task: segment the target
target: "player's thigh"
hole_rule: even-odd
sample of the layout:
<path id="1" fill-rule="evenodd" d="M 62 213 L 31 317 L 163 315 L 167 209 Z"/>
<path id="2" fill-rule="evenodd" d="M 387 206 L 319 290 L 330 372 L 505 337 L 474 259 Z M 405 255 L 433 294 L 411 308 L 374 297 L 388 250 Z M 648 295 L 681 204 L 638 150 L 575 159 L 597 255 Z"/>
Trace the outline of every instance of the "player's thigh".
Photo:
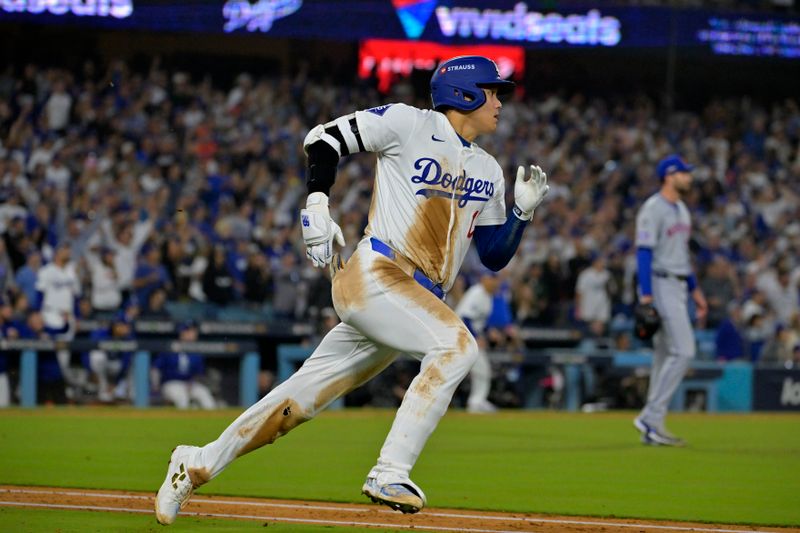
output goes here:
<path id="1" fill-rule="evenodd" d="M 106 352 L 99 350 L 92 350 L 89 354 L 89 364 L 90 370 L 96 374 L 105 376 L 108 359 Z"/>
<path id="2" fill-rule="evenodd" d="M 395 262 L 361 245 L 357 252 L 334 279 L 334 301 L 341 318 L 369 338 L 379 343 L 420 358 L 434 350 L 447 347 L 474 345 L 475 341 L 460 319 L 445 303 L 415 281 Z"/>
<path id="3" fill-rule="evenodd" d="M 210 391 L 207 386 L 201 383 L 191 383 L 190 395 L 191 399 L 195 401 L 202 409 L 213 409 L 216 407 L 216 403 Z"/>
<path id="4" fill-rule="evenodd" d="M 364 384 L 391 364 L 397 357 L 399 351 L 373 341 L 353 326 L 341 322 L 325 336 L 312 354 L 290 380 L 278 386 L 285 389 L 303 408 L 312 413 L 316 413 L 337 398 Z"/>
<path id="5" fill-rule="evenodd" d="M 187 383 L 179 380 L 170 380 L 162 384 L 161 391 L 162 398 L 167 402 L 172 404 L 176 407 L 182 409 L 188 408 L 190 399 Z"/>
<path id="6" fill-rule="evenodd" d="M 662 324 L 667 334 L 670 354 L 685 357 L 694 357 L 696 350 L 695 340 L 691 323 L 688 316 L 688 312 L 684 312 L 666 317 Z"/>
<path id="7" fill-rule="evenodd" d="M 666 344 L 670 355 L 693 357 L 695 353 L 695 341 L 693 331 L 688 312 L 688 292 L 684 282 L 670 279 L 662 279 L 654 283 L 654 295 L 657 309 L 661 317 L 663 340 Z"/>

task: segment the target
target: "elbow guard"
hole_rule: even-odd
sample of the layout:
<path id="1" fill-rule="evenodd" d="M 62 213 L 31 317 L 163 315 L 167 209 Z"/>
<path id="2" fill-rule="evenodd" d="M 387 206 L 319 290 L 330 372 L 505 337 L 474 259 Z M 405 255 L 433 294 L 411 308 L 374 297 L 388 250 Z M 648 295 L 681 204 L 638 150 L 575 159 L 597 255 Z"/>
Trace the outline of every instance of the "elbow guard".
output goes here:
<path id="1" fill-rule="evenodd" d="M 309 132 L 304 140 L 304 149 L 309 155 L 309 148 L 318 142 L 322 141 L 331 147 L 336 153 L 338 157 L 365 151 L 365 147 L 359 130 L 357 121 L 354 113 L 336 119 L 323 125 L 318 125 L 311 130 Z"/>
<path id="2" fill-rule="evenodd" d="M 304 141 L 304 150 L 308 157 L 308 173 L 307 184 L 309 193 L 321 192 L 327 195 L 334 182 L 339 158 L 343 156 L 358 152 L 365 151 L 354 113 L 337 119 L 324 125 L 318 125 L 309 132 Z"/>

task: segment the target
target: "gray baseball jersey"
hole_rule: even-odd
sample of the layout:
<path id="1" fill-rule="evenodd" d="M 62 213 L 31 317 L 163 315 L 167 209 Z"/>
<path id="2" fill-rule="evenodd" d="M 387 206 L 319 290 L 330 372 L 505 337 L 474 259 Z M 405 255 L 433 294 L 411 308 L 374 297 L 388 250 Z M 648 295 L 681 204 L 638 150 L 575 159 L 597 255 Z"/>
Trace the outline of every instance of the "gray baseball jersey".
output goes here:
<path id="1" fill-rule="evenodd" d="M 673 203 L 664 198 L 661 194 L 657 193 L 647 199 L 638 212 L 636 222 L 636 247 L 644 247 L 653 249 L 653 256 L 652 267 L 653 271 L 661 271 L 677 275 L 688 275 L 692 272 L 688 244 L 691 231 L 691 217 L 686 205 L 681 201 Z"/>

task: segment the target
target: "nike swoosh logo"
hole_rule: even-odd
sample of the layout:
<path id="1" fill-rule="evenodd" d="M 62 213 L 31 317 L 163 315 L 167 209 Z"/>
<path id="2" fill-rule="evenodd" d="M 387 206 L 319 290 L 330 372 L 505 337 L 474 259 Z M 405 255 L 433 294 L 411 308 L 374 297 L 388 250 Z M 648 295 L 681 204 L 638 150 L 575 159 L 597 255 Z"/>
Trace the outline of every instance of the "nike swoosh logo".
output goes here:
<path id="1" fill-rule="evenodd" d="M 440 142 L 445 142 L 445 140 L 439 139 L 434 136 L 436 135 L 432 135 L 431 138 L 433 141 Z"/>

